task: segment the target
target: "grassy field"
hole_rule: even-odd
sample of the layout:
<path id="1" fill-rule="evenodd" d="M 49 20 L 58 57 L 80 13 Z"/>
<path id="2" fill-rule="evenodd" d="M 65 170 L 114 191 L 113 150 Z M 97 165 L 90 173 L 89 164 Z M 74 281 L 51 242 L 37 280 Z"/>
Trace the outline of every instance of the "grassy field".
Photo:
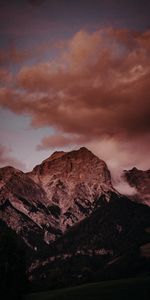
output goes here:
<path id="1" fill-rule="evenodd" d="M 26 300 L 85 300 L 83 299 L 90 300 L 131 300 L 129 299 L 136 300 L 146 300 L 150 299 L 150 278 L 146 278 L 135 278 L 118 280 L 108 281 L 90 284 L 83 285 L 70 288 L 56 290 L 39 293 L 30 294 L 25 297 Z"/>

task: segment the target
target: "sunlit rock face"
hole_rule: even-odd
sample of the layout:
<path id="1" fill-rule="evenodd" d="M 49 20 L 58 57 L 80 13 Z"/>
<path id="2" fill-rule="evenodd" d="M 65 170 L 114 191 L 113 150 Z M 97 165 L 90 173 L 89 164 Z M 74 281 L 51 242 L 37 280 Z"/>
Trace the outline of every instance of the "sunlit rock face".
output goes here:
<path id="1" fill-rule="evenodd" d="M 38 165 L 30 172 L 24 173 L 10 166 L 6 167 L 0 169 L 0 219 L 4 222 L 19 235 L 20 235 L 29 247 L 33 249 L 38 249 L 40 244 L 49 244 L 64 234 L 68 228 L 80 222 L 97 210 L 98 204 L 103 202 L 107 204 L 112 204 L 112 193 L 120 202 L 121 196 L 112 186 L 110 173 L 105 162 L 97 157 L 90 151 L 84 147 L 70 152 L 55 152 L 48 158 Z M 134 169 L 123 173 L 129 184 L 136 187 L 138 196 L 134 197 L 136 201 L 141 201 L 149 205 L 149 171 L 141 171 Z"/>
<path id="2" fill-rule="evenodd" d="M 11 228 L 17 232 L 31 248 L 35 247 L 39 240 L 47 241 L 48 240 L 53 240 L 57 234 L 56 230 L 54 229 L 58 227 L 58 222 L 52 215 L 48 209 L 46 203 L 47 203 L 46 194 L 42 188 L 29 178 L 30 177 L 22 172 L 11 167 L 5 167 L 0 169 L 0 218 Z"/>
<path id="3" fill-rule="evenodd" d="M 125 170 L 123 174 L 125 178 L 130 186 L 135 188 L 137 192 L 135 197 L 134 197 L 136 201 L 140 202 L 146 205 L 150 206 L 150 170 L 143 171 L 138 169 L 134 167 L 133 169 L 127 171 Z"/>
<path id="4" fill-rule="evenodd" d="M 61 230 L 64 231 L 67 226 L 71 226 L 75 223 L 81 220 L 91 213 L 94 207 L 96 199 L 103 195 L 105 196 L 106 202 L 110 200 L 109 192 L 114 191 L 113 186 L 112 188 L 110 173 L 104 161 L 95 156 L 93 153 L 84 147 L 83 147 L 76 151 L 72 151 L 67 153 L 63 152 L 56 152 L 42 163 L 34 168 L 32 172 L 28 174 L 37 184 L 41 186 L 46 193 L 48 202 L 47 205 L 55 205 L 59 207 L 61 212 L 60 217 Z"/>
<path id="5" fill-rule="evenodd" d="M 110 173 L 104 161 L 101 160 L 84 147 L 78 150 L 66 153 L 62 151 L 53 153 L 50 157 L 34 168 L 32 172 L 26 174 L 12 167 L 5 167 L 0 169 L 0 217 L 5 223 L 19 234 L 32 247 L 38 247 L 34 237 L 37 236 L 36 240 L 40 239 L 48 244 L 60 236 L 68 227 L 77 223 L 90 215 L 96 207 L 96 200 L 102 196 L 108 203 L 110 199 L 110 193 L 114 190 L 111 183 Z"/>

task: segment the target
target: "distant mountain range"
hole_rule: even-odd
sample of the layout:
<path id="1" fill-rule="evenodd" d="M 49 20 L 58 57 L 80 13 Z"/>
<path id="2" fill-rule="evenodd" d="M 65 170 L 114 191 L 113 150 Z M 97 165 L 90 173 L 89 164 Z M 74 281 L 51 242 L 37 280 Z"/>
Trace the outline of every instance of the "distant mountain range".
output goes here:
<path id="1" fill-rule="evenodd" d="M 24 173 L 9 166 L 0 169 L 0 218 L 2 227 L 15 233 L 18 238 L 24 243 L 26 251 L 32 253 L 29 257 L 27 263 L 28 272 L 30 279 L 38 282 L 51 288 L 57 283 L 62 286 L 69 284 L 75 281 L 89 280 L 95 275 L 94 279 L 100 278 L 103 279 L 116 276 L 130 275 L 144 272 L 149 272 L 149 259 L 150 253 L 149 249 L 150 241 L 150 170 L 146 171 L 137 170 L 136 168 L 123 172 L 123 176 L 130 186 L 136 188 L 136 194 L 129 198 L 125 195 L 121 195 L 112 185 L 110 172 L 105 162 L 97 157 L 90 151 L 84 147 L 78 150 L 69 152 L 56 152 L 33 169 L 32 172 Z M 57 278 L 53 279 L 50 270 L 57 270 L 58 264 L 64 271 L 64 275 L 55 274 Z M 48 280 L 49 276 L 51 279 L 51 286 Z M 64 278 L 60 283 L 60 277 Z"/>

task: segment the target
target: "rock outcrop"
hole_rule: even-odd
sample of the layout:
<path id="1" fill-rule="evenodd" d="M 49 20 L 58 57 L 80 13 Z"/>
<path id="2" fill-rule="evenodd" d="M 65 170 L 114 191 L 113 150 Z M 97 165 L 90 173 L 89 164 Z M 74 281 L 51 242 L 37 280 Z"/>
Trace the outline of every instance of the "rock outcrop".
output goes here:
<path id="1" fill-rule="evenodd" d="M 127 181 L 130 186 L 135 188 L 137 192 L 134 198 L 135 198 L 135 200 L 146 205 L 150 206 L 150 170 L 142 171 L 144 170 L 138 170 L 138 169 L 134 167 L 133 169 L 127 171 L 126 169 L 123 174 L 124 177 Z"/>

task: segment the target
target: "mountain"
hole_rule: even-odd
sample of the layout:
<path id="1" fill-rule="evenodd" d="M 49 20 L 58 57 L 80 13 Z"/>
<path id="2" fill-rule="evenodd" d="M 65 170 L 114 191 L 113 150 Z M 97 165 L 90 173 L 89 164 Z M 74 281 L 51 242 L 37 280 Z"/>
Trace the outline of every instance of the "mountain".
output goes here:
<path id="1" fill-rule="evenodd" d="M 106 201 L 110 201 L 109 193 L 114 190 L 112 186 L 110 173 L 104 161 L 101 160 L 86 148 L 82 148 L 76 151 L 72 151 L 67 153 L 63 152 L 56 152 L 33 169 L 33 171 L 26 174 L 11 167 L 5 167 L 0 169 L 0 203 L 1 207 L 0 218 L 11 228 L 19 234 L 30 247 L 36 250 L 39 248 L 39 241 L 47 244 L 53 241 L 61 235 L 69 227 L 77 223 L 91 214 L 94 209 L 96 200 L 99 196 L 103 195 Z"/>
<path id="2" fill-rule="evenodd" d="M 134 167 L 133 169 L 127 171 L 127 170 L 124 171 L 123 176 L 131 187 L 134 187 L 136 190 L 137 192 L 135 197 L 134 195 L 134 199 L 137 201 L 147 205 L 150 206 L 150 169 L 145 171 L 139 170 L 138 169 Z"/>
<path id="3" fill-rule="evenodd" d="M 0 220 L 3 228 L 15 233 L 15 241 L 17 237 L 24 243 L 27 255 L 27 268 L 30 279 L 36 281 L 38 289 L 41 285 L 47 288 L 62 286 L 74 283 L 86 281 L 85 273 L 91 274 L 93 280 L 109 278 L 113 278 L 121 273 L 129 276 L 141 272 L 148 272 L 149 247 L 150 243 L 149 235 L 150 229 L 150 208 L 144 204 L 148 204 L 147 199 L 149 192 L 149 171 L 141 171 L 134 169 L 124 172 L 124 175 L 129 184 L 137 188 L 137 195 L 133 197 L 137 203 L 117 192 L 114 188 L 111 181 L 111 176 L 106 163 L 84 147 L 77 150 L 66 152 L 60 151 L 54 153 L 40 164 L 34 167 L 31 172 L 26 173 L 9 166 L 0 169 Z M 59 274 L 63 272 L 62 278 Z"/>
<path id="4" fill-rule="evenodd" d="M 93 153 L 84 147 L 83 147 L 78 150 L 66 153 L 64 152 L 56 152 L 49 158 L 45 160 L 39 165 L 34 168 L 32 172 L 27 174 L 35 183 L 41 186 L 46 193 L 48 202 L 47 201 L 48 208 L 51 204 L 58 212 L 57 216 L 59 220 L 60 228 L 63 232 L 69 227 L 87 217 L 94 209 L 95 201 L 99 196 L 104 195 L 107 202 L 109 200 L 109 192 L 114 190 L 112 186 L 110 173 L 104 161 L 95 156 Z"/>

